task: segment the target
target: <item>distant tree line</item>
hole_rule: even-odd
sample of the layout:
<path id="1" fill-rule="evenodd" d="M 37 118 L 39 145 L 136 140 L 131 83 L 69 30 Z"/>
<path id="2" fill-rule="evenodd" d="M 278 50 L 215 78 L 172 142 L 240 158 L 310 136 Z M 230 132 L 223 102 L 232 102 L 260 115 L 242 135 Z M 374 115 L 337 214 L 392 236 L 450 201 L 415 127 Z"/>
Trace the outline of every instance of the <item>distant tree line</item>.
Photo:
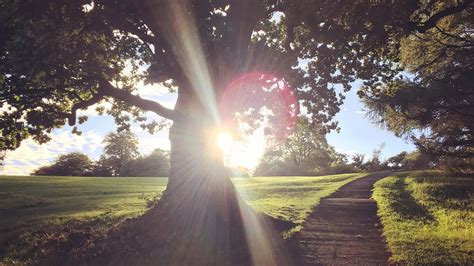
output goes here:
<path id="1" fill-rule="evenodd" d="M 366 159 L 364 154 L 356 154 L 350 157 L 348 155 L 341 153 L 335 151 L 334 147 L 328 144 L 324 133 L 319 128 L 315 128 L 305 117 L 300 117 L 296 125 L 292 134 L 286 139 L 280 142 L 276 142 L 268 148 L 256 169 L 253 175 L 256 176 L 320 175 L 367 171 L 371 172 L 389 170 L 408 170 L 431 169 L 433 168 L 459 172 L 473 171 L 472 167 L 467 164 L 460 164 L 459 159 L 454 159 L 450 157 L 443 157 L 435 156 L 420 149 L 410 152 L 402 152 L 385 160 L 381 160 L 381 153 L 384 147 L 384 143 L 374 150 L 371 157 Z"/>
<path id="2" fill-rule="evenodd" d="M 160 149 L 155 149 L 152 153 L 146 156 L 140 156 L 138 149 L 138 141 L 136 136 L 130 132 L 124 131 L 122 132 L 108 134 L 103 141 L 105 145 L 104 151 L 99 160 L 95 161 L 91 159 L 85 154 L 78 152 L 74 152 L 59 156 L 51 165 L 41 167 L 33 172 L 33 175 L 71 176 L 169 176 L 169 153 Z"/>

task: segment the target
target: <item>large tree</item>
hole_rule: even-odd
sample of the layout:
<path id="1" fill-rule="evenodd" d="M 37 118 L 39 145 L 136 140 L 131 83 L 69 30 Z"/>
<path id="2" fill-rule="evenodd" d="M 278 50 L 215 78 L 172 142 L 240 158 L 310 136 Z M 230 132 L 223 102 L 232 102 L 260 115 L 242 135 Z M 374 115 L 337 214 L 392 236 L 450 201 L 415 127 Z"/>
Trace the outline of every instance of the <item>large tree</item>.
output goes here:
<path id="1" fill-rule="evenodd" d="M 97 166 L 100 170 L 99 172 L 103 171 L 108 172 L 113 176 L 117 176 L 121 175 L 121 171 L 123 166 L 128 162 L 135 159 L 139 156 L 138 145 L 138 140 L 135 134 L 131 132 L 127 131 L 121 131 L 123 132 L 110 133 L 104 138 L 103 142 L 105 145 L 103 154 L 102 154 Z"/>
<path id="2" fill-rule="evenodd" d="M 142 111 L 151 111 L 173 122 L 169 135 L 171 143 L 169 183 L 165 194 L 156 209 L 163 215 L 160 224 L 174 241 L 166 247 L 184 261 L 222 264 L 242 257 L 236 256 L 236 243 L 248 243 L 251 260 L 257 264 L 275 262 L 270 250 L 259 250 L 258 255 L 251 252 L 255 246 L 266 247 L 260 240 L 262 235 L 244 230 L 252 213 L 240 199 L 222 164 L 222 157 L 208 139 L 210 129 L 224 125 L 230 127 L 240 124 L 248 129 L 259 125 L 263 109 L 282 117 L 295 116 L 297 105 L 291 101 L 274 101 L 281 96 L 285 99 L 296 96 L 313 123 L 324 125 L 326 132 L 338 126 L 332 120 L 343 97 L 338 97 L 337 84 L 348 90 L 352 81 L 361 77 L 369 87 L 393 79 L 400 70 L 397 51 L 399 36 L 433 28 L 440 19 L 465 9 L 473 1 L 331 1 L 218 0 L 214 1 L 170 0 L 25 1 L 3 0 L 0 5 L 0 99 L 4 105 L 0 119 L 1 149 L 16 149 L 23 139 L 30 137 L 40 142 L 47 142 L 51 131 L 68 121 L 70 125 L 85 122 L 85 117 L 76 118 L 76 111 L 107 100 L 114 106 L 106 112 L 115 117 L 121 129 L 127 129 L 131 119 L 146 124 Z M 167 108 L 157 102 L 141 98 L 136 92 L 137 81 L 160 84 L 179 94 L 174 110 Z M 238 93 L 225 94 L 228 87 L 244 92 L 240 100 L 229 101 L 236 104 L 216 104 L 217 99 L 234 98 Z M 278 123 L 277 119 L 270 119 L 275 133 L 291 129 L 291 123 Z M 189 242 L 193 244 L 185 251 L 176 247 Z M 293 92 L 289 92 L 283 84 L 290 84 Z M 253 230 L 265 232 L 254 223 Z M 201 261 L 194 260 L 199 252 Z M 152 129 L 153 123 L 145 125 Z"/>
<path id="3" fill-rule="evenodd" d="M 300 116 L 291 134 L 286 138 L 282 140 L 277 140 L 269 141 L 269 145 L 258 166 L 255 171 L 255 175 L 313 175 L 321 172 L 321 170 L 327 170 L 332 162 L 335 160 L 335 153 L 333 148 L 328 144 L 324 133 L 321 132 L 322 128 L 311 127 L 307 117 Z"/>

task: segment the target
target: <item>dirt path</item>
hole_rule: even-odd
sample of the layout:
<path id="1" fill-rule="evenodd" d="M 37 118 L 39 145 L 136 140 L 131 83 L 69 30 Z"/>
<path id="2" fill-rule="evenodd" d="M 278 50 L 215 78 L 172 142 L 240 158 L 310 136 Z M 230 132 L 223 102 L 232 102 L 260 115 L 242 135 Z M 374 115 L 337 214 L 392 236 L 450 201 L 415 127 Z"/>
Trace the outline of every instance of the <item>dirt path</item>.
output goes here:
<path id="1" fill-rule="evenodd" d="M 303 225 L 300 241 L 300 248 L 304 255 L 304 263 L 311 264 L 338 265 L 342 264 L 359 265 L 386 265 L 389 255 L 382 234 L 382 227 L 376 214 L 377 208 L 375 201 L 371 199 L 373 184 L 377 181 L 386 176 L 386 174 L 374 174 L 359 179 L 345 185 L 327 198 L 323 199 Z"/>

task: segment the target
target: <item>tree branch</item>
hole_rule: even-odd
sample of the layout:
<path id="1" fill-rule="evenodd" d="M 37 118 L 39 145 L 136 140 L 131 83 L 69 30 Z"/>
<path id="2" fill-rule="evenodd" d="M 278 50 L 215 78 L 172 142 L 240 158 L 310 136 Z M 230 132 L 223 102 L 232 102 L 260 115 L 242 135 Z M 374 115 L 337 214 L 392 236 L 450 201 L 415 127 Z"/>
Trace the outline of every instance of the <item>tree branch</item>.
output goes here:
<path id="1" fill-rule="evenodd" d="M 104 79 L 100 79 L 100 85 L 99 90 L 93 97 L 88 100 L 81 101 L 73 105 L 71 112 L 68 117 L 68 123 L 70 126 L 74 126 L 76 122 L 76 116 L 77 110 L 86 108 L 97 103 L 105 97 L 103 96 L 108 96 L 113 98 L 127 103 L 147 111 L 151 111 L 163 117 L 174 121 L 177 117 L 176 113 L 174 110 L 167 108 L 156 102 L 150 100 L 144 99 L 137 95 L 134 95 L 124 90 L 115 87 L 111 85 L 108 81 Z"/>
<path id="2" fill-rule="evenodd" d="M 150 100 L 144 99 L 137 95 L 134 95 L 124 90 L 117 88 L 113 86 L 105 79 L 100 79 L 100 90 L 104 96 L 108 96 L 135 106 L 139 108 L 147 111 L 151 111 L 165 118 L 172 120 L 176 120 L 177 116 L 175 111 L 171 109 L 167 108 L 156 102 Z"/>
<path id="3" fill-rule="evenodd" d="M 445 9 L 437 13 L 432 16 L 427 20 L 420 25 L 419 26 L 416 22 L 412 22 L 408 23 L 407 28 L 412 31 L 415 30 L 421 33 L 425 33 L 428 30 L 436 26 L 438 21 L 445 17 L 461 12 L 474 2 L 474 0 L 465 0 L 465 1 L 458 5 L 451 7 Z"/>
<path id="4" fill-rule="evenodd" d="M 68 117 L 68 122 L 69 126 L 74 126 L 76 122 L 76 114 L 77 110 L 85 108 L 97 103 L 102 99 L 104 95 L 100 91 L 97 93 L 91 98 L 89 100 L 81 101 L 73 105 L 71 112 Z"/>
<path id="5" fill-rule="evenodd" d="M 474 40 L 469 40 L 469 39 L 458 36 L 455 35 L 443 30 L 443 29 L 436 25 L 435 27 L 438 31 L 447 36 L 455 39 L 459 39 L 458 40 L 470 43 L 474 42 L 472 41 Z"/>

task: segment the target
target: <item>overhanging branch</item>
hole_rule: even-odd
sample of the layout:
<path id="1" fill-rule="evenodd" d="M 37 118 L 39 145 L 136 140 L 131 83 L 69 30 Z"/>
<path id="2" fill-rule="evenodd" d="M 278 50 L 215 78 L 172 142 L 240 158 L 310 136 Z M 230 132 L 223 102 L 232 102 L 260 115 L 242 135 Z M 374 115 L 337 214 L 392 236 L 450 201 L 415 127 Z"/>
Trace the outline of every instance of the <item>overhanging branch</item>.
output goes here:
<path id="1" fill-rule="evenodd" d="M 100 79 L 100 86 L 98 92 L 91 98 L 89 100 L 81 101 L 73 105 L 71 112 L 68 117 L 68 123 L 70 126 L 74 126 L 76 122 L 76 116 L 77 110 L 86 108 L 97 103 L 102 100 L 104 96 L 108 96 L 113 98 L 127 103 L 147 111 L 151 111 L 165 118 L 172 120 L 176 120 L 176 115 L 174 110 L 167 108 L 156 102 L 150 100 L 144 99 L 137 95 L 134 95 L 124 90 L 117 88 L 113 86 L 105 79 Z"/>
<path id="2" fill-rule="evenodd" d="M 113 86 L 105 79 L 100 79 L 100 90 L 104 96 L 108 96 L 127 103 L 147 111 L 151 111 L 165 118 L 172 120 L 176 120 L 176 114 L 174 110 L 167 108 L 156 102 L 151 100 L 144 99 L 137 95 L 134 95 L 124 90 L 117 88 Z"/>
<path id="3" fill-rule="evenodd" d="M 440 20 L 445 17 L 461 12 L 474 2 L 474 0 L 466 0 L 461 3 L 461 4 L 447 8 L 437 13 L 432 16 L 427 20 L 421 24 L 421 25 L 414 22 L 410 22 L 407 26 L 408 29 L 412 31 L 415 30 L 421 33 L 425 33 L 428 30 L 436 26 L 439 20 Z"/>
<path id="4" fill-rule="evenodd" d="M 77 110 L 85 108 L 97 103 L 102 99 L 104 95 L 100 91 L 93 96 L 93 97 L 88 100 L 82 101 L 75 104 L 74 104 L 68 117 L 68 123 L 70 126 L 74 126 L 76 122 L 76 114 Z"/>

